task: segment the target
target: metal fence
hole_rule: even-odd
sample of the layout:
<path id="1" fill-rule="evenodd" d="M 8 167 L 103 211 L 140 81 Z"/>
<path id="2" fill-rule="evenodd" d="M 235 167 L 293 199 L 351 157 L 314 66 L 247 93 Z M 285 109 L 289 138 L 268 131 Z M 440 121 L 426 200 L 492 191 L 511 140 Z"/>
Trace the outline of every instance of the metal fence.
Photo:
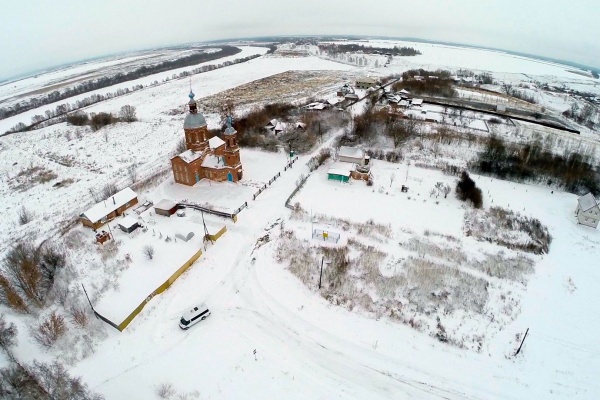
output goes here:
<path id="1" fill-rule="evenodd" d="M 335 232 L 327 231 L 319 229 L 313 229 L 312 238 L 315 239 L 325 241 L 323 242 L 335 243 L 337 244 L 340 238 L 340 234 Z"/>

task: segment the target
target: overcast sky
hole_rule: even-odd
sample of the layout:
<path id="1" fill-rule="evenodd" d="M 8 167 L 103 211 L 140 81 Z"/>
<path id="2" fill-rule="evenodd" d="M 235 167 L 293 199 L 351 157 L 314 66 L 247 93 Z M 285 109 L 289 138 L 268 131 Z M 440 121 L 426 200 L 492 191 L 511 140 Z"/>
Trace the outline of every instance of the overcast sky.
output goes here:
<path id="1" fill-rule="evenodd" d="M 138 0 L 3 0 L 0 16 L 0 79 L 39 70 L 51 66 L 98 56 L 152 47 L 208 40 L 255 36 L 299 34 L 311 35 L 326 34 L 371 35 L 419 38 L 493 47 L 568 60 L 600 68 L 600 8 L 597 0 L 452 0 L 375 0 L 369 1 L 347 0 L 204 0 L 194 1 Z"/>

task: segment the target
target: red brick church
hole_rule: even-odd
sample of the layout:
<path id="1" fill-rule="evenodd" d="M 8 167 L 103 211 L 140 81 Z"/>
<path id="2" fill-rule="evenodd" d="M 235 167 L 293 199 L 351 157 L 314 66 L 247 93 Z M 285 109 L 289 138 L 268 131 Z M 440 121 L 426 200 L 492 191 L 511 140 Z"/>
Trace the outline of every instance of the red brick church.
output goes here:
<path id="1" fill-rule="evenodd" d="M 189 111 L 184 121 L 185 142 L 187 150 L 171 159 L 172 169 L 175 182 L 192 186 L 202 179 L 206 178 L 215 181 L 237 181 L 241 179 L 243 171 L 240 159 L 240 150 L 237 143 L 237 132 L 232 126 L 231 116 L 227 120 L 227 127 L 222 134 L 222 138 L 217 136 L 207 139 L 208 132 L 207 124 L 203 115 L 199 113 L 193 92 L 190 92 L 188 105 Z"/>

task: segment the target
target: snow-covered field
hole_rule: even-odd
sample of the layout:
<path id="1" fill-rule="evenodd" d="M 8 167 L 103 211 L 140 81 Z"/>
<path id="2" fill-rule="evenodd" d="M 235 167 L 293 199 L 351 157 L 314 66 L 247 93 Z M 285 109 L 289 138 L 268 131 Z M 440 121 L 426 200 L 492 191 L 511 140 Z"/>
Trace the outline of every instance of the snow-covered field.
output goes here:
<path id="1" fill-rule="evenodd" d="M 201 182 L 195 189 L 177 185 L 168 177 L 141 190 L 141 196 L 156 202 L 163 198 L 188 199 L 231 211 L 248 201 L 236 224 L 226 221 L 227 231 L 169 290 L 150 300 L 140 315 L 121 333 L 95 320 L 92 334 L 69 325 L 68 338 L 51 350 L 42 349 L 30 339 L 28 327 L 36 321 L 36 316 L 20 316 L 0 305 L 7 319 L 19 325 L 19 343 L 14 352 L 20 360 L 61 358 L 67 362 L 71 371 L 108 399 L 155 399 L 158 385 L 171 382 L 178 393 L 188 398 L 385 399 L 596 399 L 599 392 L 600 350 L 596 336 L 600 326 L 597 290 L 600 274 L 595 264 L 600 255 L 600 231 L 577 225 L 572 214 L 577 203 L 574 195 L 536 186 L 472 176 L 484 193 L 484 208 L 499 206 L 539 219 L 549 230 L 553 238 L 548 255 L 525 255 L 535 261 L 533 269 L 516 280 L 493 277 L 483 271 L 467 271 L 479 282 L 488 282 L 487 302 L 481 312 L 469 314 L 469 310 L 446 315 L 438 308 L 418 316 L 429 329 L 418 330 L 385 313 L 334 305 L 316 292 L 317 281 L 307 285 L 288 270 L 289 258 L 277 259 L 277 250 L 288 231 L 311 244 L 310 220 L 298 219 L 283 205 L 301 176 L 309 173 L 305 164 L 319 149 L 303 156 L 254 201 L 251 195 L 285 166 L 286 155 L 241 148 L 245 179 L 238 184 Z M 142 178 L 168 167 L 169 158 L 182 134 L 183 115 L 168 115 L 171 109 L 180 109 L 187 99 L 189 80 L 176 80 L 91 106 L 87 112 L 117 111 L 125 104 L 136 106 L 140 122 L 107 126 L 96 132 L 63 124 L 0 138 L 0 192 L 6 213 L 0 232 L 3 253 L 17 239 L 32 237 L 65 243 L 74 262 L 69 301 L 87 303 L 79 288 L 81 283 L 90 286 L 94 303 L 102 304 L 102 296 L 120 291 L 134 280 L 118 262 L 90 245 L 78 247 L 76 237 L 90 232 L 79 227 L 60 238 L 56 226 L 75 217 L 90 204 L 89 188 L 100 188 L 108 182 L 128 183 L 128 166 L 135 164 Z M 358 182 L 346 184 L 326 180 L 327 164 L 313 172 L 294 199 L 308 212 L 360 223 L 370 220 L 391 228 L 391 237 L 360 239 L 388 255 L 379 270 L 388 277 L 396 272 L 393 261 L 421 254 L 410 245 L 413 238 L 445 248 L 451 244 L 468 258 L 464 265 L 454 262 L 450 267 L 468 270 L 488 253 L 514 255 L 518 252 L 465 237 L 464 228 L 466 208 L 451 193 L 447 199 L 429 197 L 436 181 L 454 186 L 454 178 L 434 170 L 373 160 L 374 187 Z M 423 58 L 407 58 L 386 68 L 356 67 L 312 56 L 289 58 L 272 55 L 198 75 L 191 83 L 199 99 L 243 84 L 290 70 L 340 70 L 383 75 L 423 65 L 435 69 L 450 66 L 529 75 L 568 82 L 588 80 L 565 72 L 563 67 L 488 51 L 419 44 Z M 208 319 L 184 332 L 176 325 L 186 308 L 205 301 L 213 313 Z M 124 237 L 119 259 L 129 251 L 138 270 L 146 265 L 140 252 L 150 231 L 131 238 Z M 179 264 L 189 249 L 170 253 L 175 243 L 157 245 L 157 261 Z M 437 315 L 455 344 L 442 343 L 434 337 Z M 21 205 L 34 212 L 34 221 L 22 226 L 15 222 Z M 330 228 L 343 235 L 343 243 L 361 236 L 353 229 Z M 515 358 L 514 353 L 526 329 L 530 330 L 521 354 Z M 206 115 L 210 129 L 218 127 L 217 115 Z M 1 122 L 7 128 L 16 124 L 20 115 Z M 598 144 L 591 136 L 586 139 L 589 146 Z M 455 345 L 464 336 L 465 349 Z M 409 186 L 409 193 L 400 192 L 401 185 Z M 484 336 L 479 349 L 475 337 Z M 331 146 L 335 137 L 320 146 Z M 319 262 L 310 273 L 317 274 Z M 461 148 L 456 156 L 466 156 Z"/>

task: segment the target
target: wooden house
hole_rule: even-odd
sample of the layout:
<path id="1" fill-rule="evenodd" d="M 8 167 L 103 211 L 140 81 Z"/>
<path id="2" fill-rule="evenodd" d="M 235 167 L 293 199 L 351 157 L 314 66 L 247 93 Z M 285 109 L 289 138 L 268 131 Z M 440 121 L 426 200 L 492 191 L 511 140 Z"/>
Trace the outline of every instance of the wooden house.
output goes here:
<path id="1" fill-rule="evenodd" d="M 118 216 L 122 215 L 124 211 L 138 203 L 137 194 L 128 187 L 124 189 L 105 200 L 96 204 L 92 207 L 80 215 L 80 219 L 83 225 L 91 228 L 95 230 Z"/>

